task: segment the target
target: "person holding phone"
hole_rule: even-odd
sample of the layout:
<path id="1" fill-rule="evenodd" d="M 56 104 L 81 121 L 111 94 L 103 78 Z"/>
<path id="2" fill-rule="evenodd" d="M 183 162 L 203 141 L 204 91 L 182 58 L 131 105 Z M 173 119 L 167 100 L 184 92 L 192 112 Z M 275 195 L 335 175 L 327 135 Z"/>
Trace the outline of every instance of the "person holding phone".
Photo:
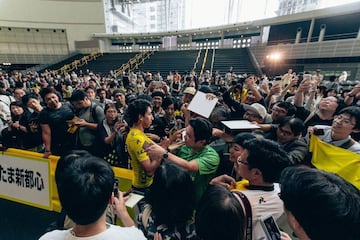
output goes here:
<path id="1" fill-rule="evenodd" d="M 227 175 L 222 175 L 211 180 L 210 184 L 219 185 L 236 192 L 239 191 L 245 195 L 251 205 L 252 227 L 252 239 L 263 239 L 266 235 L 260 224 L 260 219 L 265 216 L 272 215 L 276 221 L 283 213 L 283 204 L 278 195 L 280 188 L 278 183 L 281 173 L 284 169 L 292 164 L 288 154 L 284 151 L 280 145 L 270 140 L 256 138 L 244 142 L 242 145 L 243 150 L 234 164 L 237 174 L 243 178 L 244 180 L 237 182 L 231 177 Z"/>
<path id="2" fill-rule="evenodd" d="M 354 106 L 345 108 L 339 112 L 339 115 L 336 115 L 331 126 L 317 125 L 308 129 L 309 133 L 305 138 L 308 142 L 311 134 L 317 135 L 319 138 L 321 140 L 332 145 L 343 148 L 355 153 L 360 154 L 360 143 L 352 139 L 351 134 L 360 132 L 360 107 Z"/>
<path id="3" fill-rule="evenodd" d="M 128 156 L 126 150 L 125 152 L 124 130 L 126 123 L 123 122 L 118 115 L 115 103 L 109 103 L 105 105 L 104 112 L 105 118 L 97 127 L 97 131 L 99 134 L 102 145 L 99 149 L 102 149 L 102 155 L 105 161 L 109 163 L 113 166 L 119 167 L 128 168 Z"/>
<path id="4" fill-rule="evenodd" d="M 72 228 L 65 230 L 55 230 L 47 233 L 40 237 L 40 240 L 67 239 L 85 239 L 92 240 L 99 239 L 144 240 L 146 239 L 140 230 L 136 228 L 134 222 L 127 212 L 123 193 L 119 192 L 119 197 L 114 197 L 113 193 L 114 179 L 114 173 L 110 165 L 101 159 L 90 154 L 86 151 L 80 150 L 75 150 L 60 158 L 55 171 L 55 178 L 61 204 L 66 213 L 75 224 Z M 114 210 L 121 221 L 124 227 L 117 226 L 106 223 L 106 214 L 109 203 L 112 203 Z"/>
<path id="5" fill-rule="evenodd" d="M 342 100 L 337 97 L 333 96 L 326 97 L 321 99 L 317 107 L 316 111 L 311 112 L 304 107 L 305 101 L 305 97 L 312 87 L 312 81 L 304 79 L 300 84 L 294 98 L 294 104 L 297 109 L 295 116 L 303 120 L 306 126 L 322 125 L 326 125 L 331 126 L 335 115 L 342 109 L 345 105 Z"/>

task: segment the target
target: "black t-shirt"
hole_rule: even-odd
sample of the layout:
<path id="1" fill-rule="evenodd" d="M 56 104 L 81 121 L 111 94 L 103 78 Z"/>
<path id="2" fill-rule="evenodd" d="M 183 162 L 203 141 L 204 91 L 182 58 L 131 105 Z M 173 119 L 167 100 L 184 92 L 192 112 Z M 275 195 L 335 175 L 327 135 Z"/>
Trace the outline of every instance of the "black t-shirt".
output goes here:
<path id="1" fill-rule="evenodd" d="M 315 113 L 305 124 L 308 128 L 308 126 L 321 125 L 326 125 L 331 126 L 333 121 L 333 119 L 329 120 L 324 120 L 319 117 L 318 114 Z M 311 112 L 303 107 L 297 107 L 297 112 L 296 110 L 295 116 L 299 118 L 304 121 L 306 120 L 311 113 Z"/>
<path id="2" fill-rule="evenodd" d="M 67 121 L 73 119 L 75 115 L 73 109 L 71 105 L 63 102 L 61 108 L 57 109 L 50 109 L 46 107 L 40 112 L 39 119 L 40 124 L 49 124 L 51 131 L 51 149 L 54 154 L 54 146 L 57 150 L 61 150 L 61 147 L 71 148 L 74 144 L 76 134 L 67 133 L 68 127 Z M 70 150 L 68 149 L 62 149 L 65 150 Z"/>

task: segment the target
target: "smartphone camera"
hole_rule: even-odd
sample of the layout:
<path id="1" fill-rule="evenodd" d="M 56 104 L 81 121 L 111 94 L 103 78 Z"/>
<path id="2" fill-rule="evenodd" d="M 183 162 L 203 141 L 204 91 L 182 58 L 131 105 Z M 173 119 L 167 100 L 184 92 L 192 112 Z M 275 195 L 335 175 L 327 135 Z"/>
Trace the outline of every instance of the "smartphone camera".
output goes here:
<path id="1" fill-rule="evenodd" d="M 118 198 L 119 196 L 119 187 L 118 189 L 119 185 L 119 180 L 117 179 L 115 179 L 114 182 L 113 190 L 114 196 Z"/>
<path id="2" fill-rule="evenodd" d="M 324 129 L 316 129 L 316 127 L 313 131 L 313 134 L 317 136 L 324 135 Z"/>
<path id="3" fill-rule="evenodd" d="M 267 238 L 265 239 L 274 240 L 281 240 L 281 234 L 279 229 L 274 218 L 271 215 L 266 217 L 261 218 L 260 222 L 263 229 Z"/>

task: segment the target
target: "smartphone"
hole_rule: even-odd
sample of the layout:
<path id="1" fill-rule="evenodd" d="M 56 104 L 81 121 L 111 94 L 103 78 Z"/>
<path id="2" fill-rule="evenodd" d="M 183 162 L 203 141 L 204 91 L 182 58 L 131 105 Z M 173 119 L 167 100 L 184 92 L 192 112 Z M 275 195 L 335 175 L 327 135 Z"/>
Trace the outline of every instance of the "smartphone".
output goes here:
<path id="1" fill-rule="evenodd" d="M 324 129 L 320 129 L 315 128 L 314 127 L 313 134 L 317 136 L 324 135 Z"/>
<path id="2" fill-rule="evenodd" d="M 266 235 L 266 239 L 273 240 L 281 240 L 281 234 L 279 228 L 276 223 L 275 219 L 271 216 L 273 215 L 268 215 L 270 216 L 262 217 L 260 220 L 260 222 Z"/>
<path id="3" fill-rule="evenodd" d="M 114 196 L 118 198 L 119 196 L 119 180 L 117 179 L 114 180 L 113 190 Z"/>
<path id="4" fill-rule="evenodd" d="M 122 124 L 124 121 L 124 116 L 121 114 L 119 114 L 117 119 L 117 123 Z"/>
<path id="5" fill-rule="evenodd" d="M 303 77 L 303 81 L 311 81 L 312 77 L 312 75 L 310 74 L 304 74 Z"/>

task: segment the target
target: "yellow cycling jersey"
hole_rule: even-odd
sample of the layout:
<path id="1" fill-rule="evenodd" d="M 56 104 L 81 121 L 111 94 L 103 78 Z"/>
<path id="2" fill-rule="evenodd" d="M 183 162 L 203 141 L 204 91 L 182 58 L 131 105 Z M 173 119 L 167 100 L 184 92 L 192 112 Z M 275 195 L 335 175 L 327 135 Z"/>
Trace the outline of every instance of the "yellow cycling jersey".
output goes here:
<path id="1" fill-rule="evenodd" d="M 132 181 L 132 185 L 137 188 L 145 188 L 151 185 L 153 180 L 153 176 L 148 176 L 145 170 L 140 163 L 141 162 L 149 159 L 150 160 L 148 155 L 144 150 L 144 143 L 152 143 L 151 139 L 146 136 L 142 131 L 137 129 L 131 128 L 128 134 L 126 139 L 126 143 L 128 151 L 130 158 L 130 162 L 134 173 L 134 177 Z"/>

